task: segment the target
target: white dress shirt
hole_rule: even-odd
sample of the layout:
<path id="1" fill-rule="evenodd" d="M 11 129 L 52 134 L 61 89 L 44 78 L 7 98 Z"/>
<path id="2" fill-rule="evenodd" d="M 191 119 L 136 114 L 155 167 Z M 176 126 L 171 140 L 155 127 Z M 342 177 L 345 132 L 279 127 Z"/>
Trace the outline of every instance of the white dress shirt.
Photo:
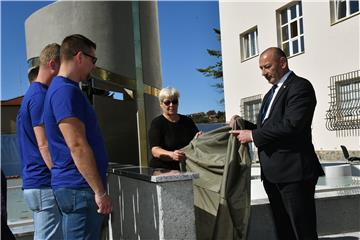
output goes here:
<path id="1" fill-rule="evenodd" d="M 267 109 L 265 116 L 263 120 L 263 122 L 267 119 L 270 113 L 270 110 L 272 106 L 274 99 L 275 99 L 278 92 L 281 88 L 283 84 L 286 80 L 292 71 L 290 69 L 286 74 L 285 73 L 281 79 L 280 79 L 278 83 L 276 83 L 277 87 L 278 88 L 276 88 L 270 103 Z"/>
<path id="2" fill-rule="evenodd" d="M 285 82 L 292 71 L 290 70 L 285 74 L 283 76 L 278 83 L 275 84 L 277 84 L 277 88 L 276 88 L 270 103 L 267 110 L 266 114 L 263 120 L 263 121 L 268 118 L 269 114 L 270 114 L 270 110 L 274 100 L 275 99 L 278 92 L 280 90 L 284 83 Z M 250 137 L 253 142 L 252 130 L 250 133 Z"/>

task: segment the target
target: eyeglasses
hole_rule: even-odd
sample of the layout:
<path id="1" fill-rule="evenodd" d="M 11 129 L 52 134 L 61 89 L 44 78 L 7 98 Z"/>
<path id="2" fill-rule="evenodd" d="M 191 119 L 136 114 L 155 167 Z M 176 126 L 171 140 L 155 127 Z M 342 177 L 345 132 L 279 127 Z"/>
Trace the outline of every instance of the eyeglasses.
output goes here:
<path id="1" fill-rule="evenodd" d="M 81 51 L 82 53 L 87 56 L 91 58 L 92 59 L 92 63 L 95 64 L 96 64 L 97 60 L 97 57 L 95 57 L 85 52 Z M 73 56 L 77 55 L 80 51 L 79 51 L 77 52 L 73 55 Z"/>
<path id="2" fill-rule="evenodd" d="M 95 64 L 96 64 L 97 60 L 97 57 L 95 57 L 91 55 L 86 53 L 87 52 L 82 52 L 83 54 L 91 58 L 92 59 L 92 63 Z"/>
<path id="3" fill-rule="evenodd" d="M 169 106 L 172 102 L 173 105 L 177 105 L 178 103 L 178 99 L 175 99 L 171 100 L 167 100 L 163 101 L 164 105 Z"/>

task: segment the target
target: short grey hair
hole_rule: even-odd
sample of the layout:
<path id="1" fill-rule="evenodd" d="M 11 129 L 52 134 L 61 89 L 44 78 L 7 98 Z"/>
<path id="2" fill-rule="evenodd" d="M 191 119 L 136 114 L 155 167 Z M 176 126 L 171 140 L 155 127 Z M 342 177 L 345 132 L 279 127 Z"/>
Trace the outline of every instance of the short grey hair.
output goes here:
<path id="1" fill-rule="evenodd" d="M 167 88 L 162 88 L 159 94 L 159 102 L 162 103 L 164 99 L 168 98 L 171 99 L 178 99 L 180 96 L 179 91 L 172 87 L 165 87 Z"/>

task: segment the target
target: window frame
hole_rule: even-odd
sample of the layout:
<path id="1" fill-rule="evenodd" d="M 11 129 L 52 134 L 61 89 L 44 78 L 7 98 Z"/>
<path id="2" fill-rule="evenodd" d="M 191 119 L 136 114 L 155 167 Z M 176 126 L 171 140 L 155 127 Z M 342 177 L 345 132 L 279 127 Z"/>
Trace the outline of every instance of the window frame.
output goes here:
<path id="1" fill-rule="evenodd" d="M 288 58 L 296 56 L 305 53 L 304 21 L 303 12 L 302 1 L 294 1 L 276 10 L 277 25 L 278 41 L 278 45 L 286 54 Z M 287 29 L 287 39 L 283 41 L 283 29 L 285 26 Z M 292 29 L 293 23 L 296 23 L 296 35 L 292 37 Z M 291 18 L 291 11 L 294 6 L 296 6 L 296 13 L 295 17 Z M 282 23 L 282 13 L 286 12 L 287 19 L 285 23 Z M 296 40 L 298 52 L 294 53 L 294 45 L 293 45 Z M 287 51 L 283 45 L 288 44 L 288 49 Z"/>
<path id="2" fill-rule="evenodd" d="M 354 78 L 335 83 L 336 103 L 337 108 L 343 110 L 343 113 L 340 114 L 336 116 L 336 121 L 342 122 L 346 122 L 354 116 L 352 114 L 356 107 L 354 104 L 355 101 L 360 98 L 360 94 L 356 90 L 360 89 L 360 78 L 358 77 Z"/>
<path id="3" fill-rule="evenodd" d="M 253 58 L 259 55 L 258 38 L 258 29 L 257 25 L 247 30 L 239 35 L 240 46 L 241 58 L 241 62 L 243 62 Z M 253 34 L 254 32 L 254 43 L 255 53 L 253 54 L 250 53 L 252 52 L 251 49 L 252 49 L 251 45 L 252 45 L 250 40 L 248 45 L 245 42 L 245 37 L 248 36 L 250 37 L 252 32 Z M 246 55 L 248 49 L 249 50 L 249 54 L 248 58 Z"/>
<path id="4" fill-rule="evenodd" d="M 263 96 L 260 94 L 256 95 L 254 95 L 249 97 L 243 98 L 241 99 L 240 106 L 241 110 L 240 108 L 241 115 L 244 119 L 251 122 L 255 124 L 257 123 L 257 120 L 260 110 L 263 99 Z M 247 105 L 251 105 L 256 107 L 253 107 L 252 114 L 247 114 L 248 110 L 247 112 L 246 107 Z"/>
<path id="5" fill-rule="evenodd" d="M 342 17 L 343 18 L 338 18 L 337 14 L 338 14 L 336 10 L 337 10 L 337 5 L 336 7 L 337 0 L 329 0 L 330 8 L 330 25 L 333 25 L 344 21 L 355 16 L 360 14 L 360 1 L 358 0 L 359 4 L 358 8 L 359 8 L 357 12 L 352 13 L 348 12 L 350 11 L 349 5 L 350 7 L 350 1 L 352 0 L 343 0 L 346 2 L 347 8 L 346 12 L 347 12 L 346 16 Z"/>

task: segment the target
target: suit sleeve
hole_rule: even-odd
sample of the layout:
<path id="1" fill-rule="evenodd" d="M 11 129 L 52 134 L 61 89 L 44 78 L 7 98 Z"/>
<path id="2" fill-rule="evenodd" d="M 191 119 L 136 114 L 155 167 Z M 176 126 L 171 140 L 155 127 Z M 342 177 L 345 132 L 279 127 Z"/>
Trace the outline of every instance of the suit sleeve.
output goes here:
<path id="1" fill-rule="evenodd" d="M 296 137 L 299 132 L 304 131 L 304 128 L 311 125 L 313 115 L 316 104 L 316 99 L 314 90 L 310 82 L 306 80 L 301 80 L 289 86 L 287 96 L 281 101 L 284 101 L 284 112 L 281 119 L 276 121 L 273 119 L 269 119 L 267 123 L 263 125 L 263 127 L 253 130 L 252 134 L 254 142 L 257 147 L 266 147 L 266 145 L 281 141 L 288 139 L 289 140 Z"/>
<path id="2" fill-rule="evenodd" d="M 253 130 L 257 128 L 257 125 L 249 121 L 245 120 L 244 119 L 245 129 L 249 130 Z"/>

